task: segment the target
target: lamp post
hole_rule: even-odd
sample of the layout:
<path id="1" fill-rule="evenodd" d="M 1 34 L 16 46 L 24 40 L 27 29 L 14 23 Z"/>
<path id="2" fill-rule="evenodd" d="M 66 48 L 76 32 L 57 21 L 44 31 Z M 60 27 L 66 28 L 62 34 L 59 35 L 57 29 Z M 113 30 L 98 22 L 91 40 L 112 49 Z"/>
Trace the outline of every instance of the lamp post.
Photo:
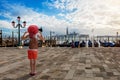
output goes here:
<path id="1" fill-rule="evenodd" d="M 13 47 L 17 45 L 14 44 L 16 44 L 15 35 L 16 32 L 18 34 L 18 32 L 17 32 L 12 31 L 12 43 Z"/>
<path id="2" fill-rule="evenodd" d="M 55 33 L 52 31 L 50 31 L 50 45 L 51 47 L 52 37 L 52 33 Z"/>
<path id="3" fill-rule="evenodd" d="M 92 31 L 92 47 L 94 47 L 94 28 L 90 31 Z"/>
<path id="4" fill-rule="evenodd" d="M 116 32 L 116 42 L 118 39 L 118 32 Z"/>
<path id="5" fill-rule="evenodd" d="M 0 44 L 2 47 L 2 30 L 0 30 Z"/>
<path id="6" fill-rule="evenodd" d="M 19 16 L 17 17 L 18 23 L 16 26 L 15 23 L 16 22 L 12 21 L 12 25 L 14 28 L 18 28 L 18 46 L 22 46 L 20 44 L 20 28 L 25 28 L 26 24 L 26 21 L 23 22 L 23 25 L 20 24 L 20 17 Z"/>

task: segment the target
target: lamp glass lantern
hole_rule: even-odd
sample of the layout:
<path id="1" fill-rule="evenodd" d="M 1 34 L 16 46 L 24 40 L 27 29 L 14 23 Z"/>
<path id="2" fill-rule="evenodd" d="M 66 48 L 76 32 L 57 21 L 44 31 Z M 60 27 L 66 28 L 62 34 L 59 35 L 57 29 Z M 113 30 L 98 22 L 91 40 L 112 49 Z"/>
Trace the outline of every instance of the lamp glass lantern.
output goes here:
<path id="1" fill-rule="evenodd" d="M 20 21 L 20 16 L 19 17 L 18 15 L 17 20 Z"/>
<path id="2" fill-rule="evenodd" d="M 15 22 L 13 20 L 12 22 L 12 26 L 15 26 Z"/>
<path id="3" fill-rule="evenodd" d="M 27 26 L 26 25 L 26 21 L 23 22 L 23 27 Z"/>

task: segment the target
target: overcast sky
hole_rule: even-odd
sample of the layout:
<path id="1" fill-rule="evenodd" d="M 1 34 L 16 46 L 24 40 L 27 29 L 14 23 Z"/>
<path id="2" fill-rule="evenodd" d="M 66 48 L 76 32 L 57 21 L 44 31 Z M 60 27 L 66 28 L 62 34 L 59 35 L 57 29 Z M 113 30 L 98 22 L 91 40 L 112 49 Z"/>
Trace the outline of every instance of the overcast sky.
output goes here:
<path id="1" fill-rule="evenodd" d="M 116 35 L 116 31 L 120 33 L 120 0 L 0 0 L 0 29 L 2 29 L 6 35 L 11 33 L 11 31 L 17 31 L 17 29 L 13 28 L 11 24 L 11 22 L 14 20 L 17 24 L 17 16 L 20 16 L 21 18 L 21 24 L 24 19 L 27 23 L 27 24 L 26 28 L 21 30 L 22 34 L 24 32 L 29 25 L 34 24 L 38 25 L 38 26 L 43 28 L 43 34 L 48 36 L 50 31 L 54 31 L 56 35 L 57 34 L 65 34 L 66 29 L 68 26 L 69 32 L 73 32 L 76 31 L 77 33 L 84 34 L 92 34 L 92 29 L 95 36 L 96 35 Z"/>

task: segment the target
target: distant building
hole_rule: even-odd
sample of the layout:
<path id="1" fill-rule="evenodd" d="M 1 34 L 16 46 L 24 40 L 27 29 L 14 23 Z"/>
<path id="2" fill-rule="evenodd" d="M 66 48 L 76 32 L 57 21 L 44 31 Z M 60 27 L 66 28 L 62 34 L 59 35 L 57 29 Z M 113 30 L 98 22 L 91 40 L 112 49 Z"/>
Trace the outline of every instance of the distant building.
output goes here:
<path id="1" fill-rule="evenodd" d="M 72 42 L 72 40 L 75 41 L 80 41 L 85 40 L 85 41 L 89 39 L 89 35 L 85 34 L 79 34 L 74 32 L 66 35 L 60 35 L 52 36 L 52 39 L 54 37 L 55 38 L 57 43 L 55 44 L 61 44 L 67 41 L 70 42 Z"/>

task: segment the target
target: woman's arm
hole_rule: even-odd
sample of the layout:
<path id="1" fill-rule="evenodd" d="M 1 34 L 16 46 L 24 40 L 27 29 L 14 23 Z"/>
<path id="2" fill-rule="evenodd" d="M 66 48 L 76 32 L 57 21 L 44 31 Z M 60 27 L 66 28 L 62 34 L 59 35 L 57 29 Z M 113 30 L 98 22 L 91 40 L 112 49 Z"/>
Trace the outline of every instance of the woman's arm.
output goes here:
<path id="1" fill-rule="evenodd" d="M 41 34 L 40 38 L 44 43 L 45 41 L 45 40 L 43 36 Z"/>
<path id="2" fill-rule="evenodd" d="M 28 34 L 30 33 L 26 32 L 25 32 L 21 38 L 22 40 L 26 40 L 24 39 L 28 38 Z"/>
<path id="3" fill-rule="evenodd" d="M 38 38 L 44 42 L 45 42 L 44 36 L 43 38 L 41 31 L 40 33 L 39 31 L 38 36 L 39 34 Z"/>

